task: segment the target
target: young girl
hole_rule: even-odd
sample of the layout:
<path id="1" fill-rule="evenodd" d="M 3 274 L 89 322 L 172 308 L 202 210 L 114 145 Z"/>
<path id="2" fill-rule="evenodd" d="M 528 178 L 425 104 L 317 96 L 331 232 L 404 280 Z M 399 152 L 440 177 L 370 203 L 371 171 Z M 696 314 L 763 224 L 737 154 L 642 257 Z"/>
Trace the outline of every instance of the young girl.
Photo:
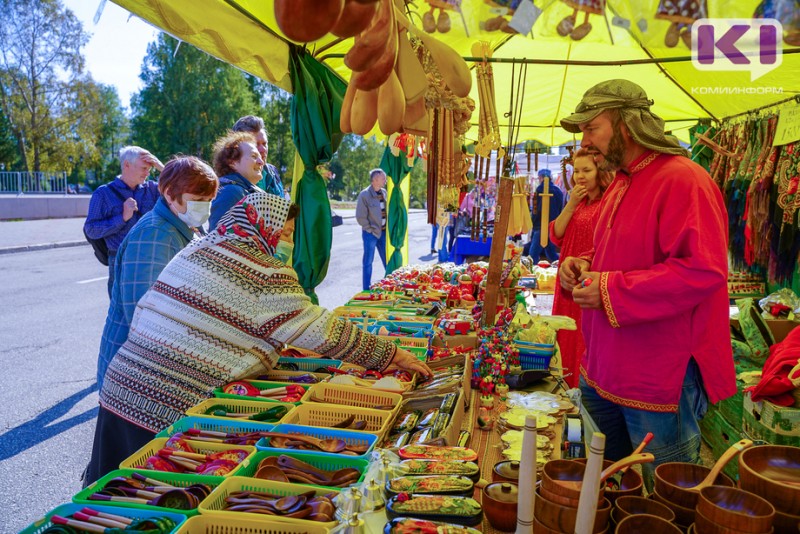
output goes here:
<path id="1" fill-rule="evenodd" d="M 600 198 L 613 179 L 609 173 L 599 170 L 595 162 L 593 154 L 586 149 L 581 148 L 573 154 L 573 179 L 574 187 L 570 193 L 569 199 L 561 213 L 549 226 L 550 238 L 551 242 L 561 247 L 561 257 L 576 256 L 593 249 L 594 224 L 600 205 Z M 580 373 L 580 360 L 585 350 L 584 342 L 581 330 L 581 308 L 573 301 L 571 293 L 556 283 L 552 314 L 567 316 L 575 319 L 578 328 L 574 331 L 560 330 L 557 337 L 565 375 L 571 373 L 565 380 L 572 387 L 577 387 Z"/>

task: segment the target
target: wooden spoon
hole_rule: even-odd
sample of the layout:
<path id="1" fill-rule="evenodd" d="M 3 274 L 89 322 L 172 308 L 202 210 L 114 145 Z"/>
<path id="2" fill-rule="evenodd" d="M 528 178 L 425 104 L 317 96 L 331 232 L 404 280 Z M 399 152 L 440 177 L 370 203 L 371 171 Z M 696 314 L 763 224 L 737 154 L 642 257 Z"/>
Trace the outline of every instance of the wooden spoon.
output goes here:
<path id="1" fill-rule="evenodd" d="M 343 440 L 334 438 L 319 439 L 299 434 L 293 434 L 270 432 L 264 432 L 263 435 L 270 438 L 270 444 L 273 445 L 273 438 L 284 438 L 288 440 L 304 442 L 324 452 L 338 453 L 346 449 L 353 450 Z M 364 449 L 365 453 L 368 447 Z"/>
<path id="2" fill-rule="evenodd" d="M 698 493 L 704 488 L 713 485 L 717 477 L 728 462 L 737 456 L 743 451 L 753 446 L 753 441 L 747 439 L 743 439 L 738 442 L 730 446 L 716 462 L 709 473 L 704 480 L 694 487 L 683 488 L 684 490 Z"/>
<path id="3" fill-rule="evenodd" d="M 355 416 L 350 414 L 347 418 L 340 422 L 332 425 L 330 425 L 334 428 L 347 428 L 351 426 L 355 420 Z"/>
<path id="4" fill-rule="evenodd" d="M 650 453 L 635 453 L 614 463 L 603 471 L 602 470 L 600 481 L 601 479 L 601 484 L 619 471 L 634 465 L 648 463 L 652 463 L 654 460 L 654 455 Z"/>
<path id="5" fill-rule="evenodd" d="M 330 485 L 330 482 L 351 474 L 354 472 L 360 476 L 360 474 L 357 469 L 350 467 L 341 468 L 336 471 L 332 472 L 323 471 L 303 461 L 284 455 L 278 456 L 278 465 L 284 468 L 293 469 L 307 473 L 320 480 L 326 482 L 321 485 Z"/>
<path id="6" fill-rule="evenodd" d="M 282 470 L 275 466 L 269 465 L 264 465 L 259 468 L 253 476 L 260 479 L 275 481 L 289 483 L 290 481 L 286 474 Z"/>

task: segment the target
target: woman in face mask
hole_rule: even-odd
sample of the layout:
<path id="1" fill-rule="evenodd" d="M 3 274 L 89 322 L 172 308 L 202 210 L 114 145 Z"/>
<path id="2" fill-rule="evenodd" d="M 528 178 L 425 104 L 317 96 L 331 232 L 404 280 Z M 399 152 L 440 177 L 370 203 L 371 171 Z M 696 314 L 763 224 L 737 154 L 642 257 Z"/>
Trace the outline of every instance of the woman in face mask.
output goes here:
<path id="1" fill-rule="evenodd" d="M 291 204 L 286 199 L 260 191 L 249 195 L 229 210 L 211 233 L 185 247 L 165 268 L 152 288 L 138 302 L 128 338 L 110 362 L 100 394 L 100 409 L 87 482 L 97 480 L 154 437 L 155 433 L 176 422 L 189 408 L 213 396 L 214 389 L 230 382 L 264 374 L 275 366 L 284 343 L 381 372 L 402 369 L 430 377 L 431 371 L 425 364 L 390 341 L 365 332 L 352 322 L 334 316 L 328 310 L 313 304 L 300 285 L 295 271 L 274 257 Z"/>
<path id="2" fill-rule="evenodd" d="M 115 268 L 115 278 L 109 310 L 103 333 L 99 354 L 97 376 L 98 389 L 101 387 L 108 363 L 126 339 L 137 302 L 153 284 L 169 261 L 195 237 L 195 233 L 209 218 L 211 200 L 216 196 L 219 182 L 216 175 L 209 165 L 195 157 L 176 157 L 166 164 L 159 178 L 158 187 L 161 195 L 153 210 L 144 215 L 128 234 L 118 250 Z"/>

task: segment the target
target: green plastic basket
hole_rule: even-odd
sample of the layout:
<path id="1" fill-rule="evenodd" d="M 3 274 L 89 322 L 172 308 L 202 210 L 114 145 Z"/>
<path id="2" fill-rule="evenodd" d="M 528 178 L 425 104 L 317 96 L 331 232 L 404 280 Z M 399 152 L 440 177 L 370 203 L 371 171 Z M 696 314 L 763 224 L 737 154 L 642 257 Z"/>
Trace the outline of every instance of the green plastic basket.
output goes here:
<path id="1" fill-rule="evenodd" d="M 369 464 L 368 460 L 346 456 L 332 457 L 324 456 L 293 451 L 282 452 L 274 451 L 259 451 L 254 455 L 247 459 L 237 475 L 243 477 L 253 477 L 257 471 L 260 462 L 269 457 L 277 457 L 282 455 L 289 456 L 307 463 L 321 470 L 328 471 L 335 471 L 343 468 L 352 467 L 361 472 L 361 476 L 353 484 L 362 483 Z M 342 491 L 342 487 L 332 487 L 307 484 L 316 488 L 325 488 L 335 491 Z M 298 482 L 291 483 L 305 485 Z"/>
<path id="2" fill-rule="evenodd" d="M 165 482 L 171 485 L 179 487 L 186 487 L 196 484 L 206 484 L 215 488 L 221 484 L 224 478 L 220 477 L 189 474 L 184 474 L 147 470 L 120 469 L 111 472 L 73 496 L 72 501 L 73 503 L 93 506 L 99 504 L 106 506 L 162 511 L 190 516 L 198 514 L 198 509 L 187 510 L 177 509 L 144 504 L 92 500 L 88 497 L 98 491 L 102 490 L 111 479 L 118 477 L 129 477 L 134 473 L 138 473 L 146 477 Z"/>
<path id="3" fill-rule="evenodd" d="M 272 408 L 276 405 L 286 406 L 289 410 L 283 417 L 292 411 L 296 405 L 291 403 L 267 403 L 257 400 L 251 400 L 246 397 L 240 397 L 240 399 L 232 399 L 210 398 L 186 410 L 186 415 L 218 419 L 226 421 L 244 421 L 240 418 L 225 417 L 206 414 L 206 411 L 210 409 L 214 406 L 221 406 L 227 409 L 228 412 L 241 414 L 246 413 L 251 413 Z M 249 421 L 265 424 L 278 424 L 278 422 L 256 421 Z"/>
<path id="4" fill-rule="evenodd" d="M 271 399 L 258 396 L 240 395 L 225 393 L 222 387 L 217 387 L 214 391 L 214 398 L 220 398 L 242 400 L 252 400 L 262 402 L 276 403 L 283 402 L 278 399 Z M 242 380 L 261 390 L 275 389 L 285 387 L 287 384 L 279 382 L 275 382 L 255 380 Z M 299 384 L 295 384 L 303 388 L 304 392 L 308 390 L 309 385 Z M 300 401 L 288 404 L 298 405 Z"/>

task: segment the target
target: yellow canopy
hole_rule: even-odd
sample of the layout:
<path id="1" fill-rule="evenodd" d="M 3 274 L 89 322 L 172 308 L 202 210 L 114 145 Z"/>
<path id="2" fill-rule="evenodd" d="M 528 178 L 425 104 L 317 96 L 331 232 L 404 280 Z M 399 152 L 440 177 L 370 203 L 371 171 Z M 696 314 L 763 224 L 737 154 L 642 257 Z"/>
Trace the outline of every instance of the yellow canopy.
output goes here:
<path id="1" fill-rule="evenodd" d="M 667 4 L 690 4 L 684 1 L 666 0 L 622 1 L 607 0 L 604 15 L 588 14 L 591 29 L 581 40 L 559 35 L 557 29 L 562 20 L 573 13 L 573 5 L 603 4 L 603 0 L 535 0 L 534 5 L 542 11 L 529 35 L 511 35 L 498 31 L 485 31 L 486 22 L 504 13 L 507 21 L 512 17 L 502 5 L 518 1 L 460 0 L 460 11 L 448 10 L 452 28 L 446 33 L 433 33 L 466 57 L 471 56 L 471 46 L 477 39 L 491 42 L 497 58 L 512 58 L 552 62 L 528 65 L 519 142 L 532 138 L 550 146 L 569 142 L 573 136 L 559 127 L 559 119 L 572 112 L 585 90 L 602 79 L 625 78 L 640 83 L 655 102 L 653 109 L 677 136 L 687 141 L 687 129 L 700 118 L 723 118 L 784 100 L 800 91 L 800 54 L 783 54 L 782 65 L 752 82 L 747 71 L 699 71 L 689 60 L 691 51 L 680 38 L 674 48 L 667 47 L 664 40 L 673 22 L 656 14 Z M 272 0 L 115 0 L 116 3 L 168 33 L 250 73 L 290 91 L 288 72 L 288 47 L 275 22 Z M 351 74 L 340 57 L 351 47 L 352 38 L 339 42 L 331 34 L 309 46 L 326 65 L 348 81 Z M 752 18 L 761 0 L 699 0 L 693 4 L 707 5 L 707 18 Z M 498 111 L 501 124 L 508 123 L 501 114 L 509 110 L 512 87 L 515 92 L 520 65 L 494 64 Z M 433 4 L 443 4 L 443 0 L 416 0 L 410 9 L 417 12 L 411 19 L 418 22 Z M 619 66 L 613 63 L 656 58 L 685 58 L 680 61 Z M 584 23 L 585 12 L 579 12 L 574 27 Z M 578 61 L 604 63 L 599 65 L 566 64 Z M 477 101 L 475 87 L 472 96 Z"/>

